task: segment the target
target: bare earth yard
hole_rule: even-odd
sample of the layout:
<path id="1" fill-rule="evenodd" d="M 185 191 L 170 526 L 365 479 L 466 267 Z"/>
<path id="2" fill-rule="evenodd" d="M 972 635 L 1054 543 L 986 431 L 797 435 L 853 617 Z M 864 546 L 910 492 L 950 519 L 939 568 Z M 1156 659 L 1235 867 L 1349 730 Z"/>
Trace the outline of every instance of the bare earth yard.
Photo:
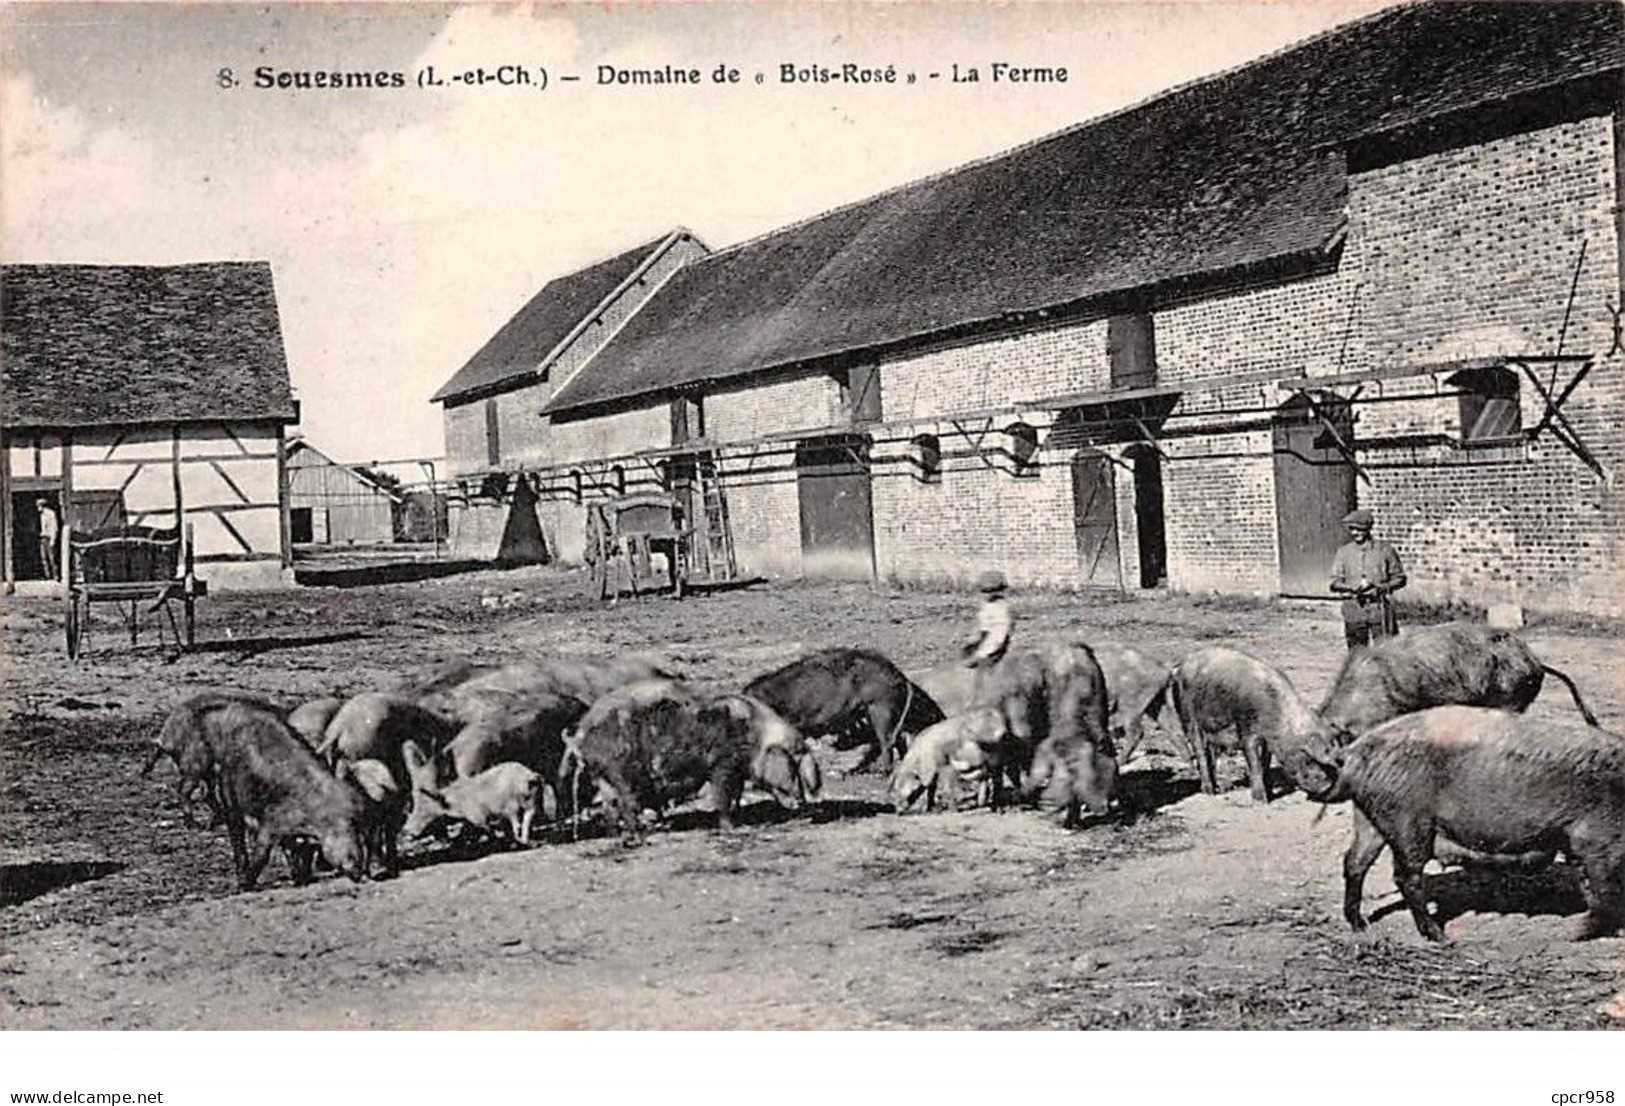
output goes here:
<path id="1" fill-rule="evenodd" d="M 330 877 L 296 890 L 276 861 L 264 890 L 236 893 L 225 836 L 183 823 L 166 765 L 146 780 L 137 771 L 166 710 L 188 694 L 217 687 L 252 690 L 282 702 L 382 687 L 451 655 L 481 659 L 658 649 L 698 680 L 733 687 L 807 649 L 838 644 L 878 647 L 907 669 L 946 661 L 965 630 L 971 596 L 856 586 L 766 585 L 674 601 L 658 595 L 603 608 L 585 599 L 580 574 L 526 568 L 397 585 L 211 597 L 200 607 L 201 650 L 171 663 L 148 643 L 133 651 L 100 609 L 91 657 L 67 663 L 56 602 L 14 599 L 6 603 L 0 766 L 0 1026 L 9 1028 L 532 1027 L 976 1028 L 1608 1027 L 1625 1024 L 1625 940 L 1567 941 L 1580 896 L 1566 870 L 1504 883 L 1452 870 L 1429 880 L 1453 943 L 1434 949 L 1418 938 L 1382 860 L 1368 882 L 1371 936 L 1356 940 L 1340 917 L 1340 858 L 1350 827 L 1347 807 L 1321 808 L 1295 793 L 1260 807 L 1241 788 L 1203 797 L 1183 759 L 1152 753 L 1129 764 L 1124 783 L 1144 814 L 1070 833 L 1036 811 L 893 816 L 879 776 L 829 773 L 825 802 L 814 813 L 786 820 L 763 798 L 748 799 L 746 827 L 719 835 L 705 812 L 689 809 L 637 850 L 604 836 L 461 860 L 437 844 L 413 847 L 401 878 L 358 885 Z M 1226 641 L 1277 663 L 1317 703 L 1344 652 L 1333 609 L 1016 593 L 1021 640 L 1121 641 L 1172 660 L 1201 642 Z M 1607 727 L 1625 730 L 1620 639 L 1538 629 L 1527 635 L 1542 658 L 1572 674 Z M 1535 715 L 1572 715 L 1567 695 L 1553 680 L 1534 707 Z M 851 764 L 856 753 L 824 756 L 827 770 Z M 1245 774 L 1238 757 L 1224 767 L 1233 784 Z"/>

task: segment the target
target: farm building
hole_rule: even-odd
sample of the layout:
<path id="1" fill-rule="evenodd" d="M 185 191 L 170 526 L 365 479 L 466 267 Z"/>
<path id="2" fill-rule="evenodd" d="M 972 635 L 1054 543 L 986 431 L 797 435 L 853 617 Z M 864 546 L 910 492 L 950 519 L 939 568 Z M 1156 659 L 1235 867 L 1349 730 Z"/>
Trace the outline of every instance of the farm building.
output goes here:
<path id="1" fill-rule="evenodd" d="M 272 274 L 268 264 L 231 262 L 170 266 L 6 265 L 0 273 L 0 319 L 4 356 L 0 371 L 0 476 L 5 556 L 0 561 L 8 589 L 46 576 L 38 540 L 41 500 L 75 532 L 120 525 L 193 526 L 197 571 L 214 587 L 279 586 L 290 559 L 282 475 L 285 427 L 299 418 L 289 381 Z"/>
<path id="2" fill-rule="evenodd" d="M 458 491 L 448 506 L 451 548 L 458 555 L 517 561 L 547 561 L 554 556 L 537 511 L 536 481 L 507 478 L 509 473 L 549 462 L 552 458 L 547 424 L 538 415 L 559 385 L 572 377 L 683 263 L 705 253 L 704 244 L 680 228 L 664 237 L 547 283 L 431 399 L 443 405 L 446 443 L 454 475 L 477 474 L 454 484 Z"/>
<path id="3" fill-rule="evenodd" d="M 1621 129 L 1625 10 L 1612 2 L 1543 5 L 1428 4 L 1392 9 L 1241 67 L 968 166 L 914 183 L 684 264 L 578 369 L 523 400 L 546 417 L 534 455 L 474 457 L 447 429 L 451 450 L 558 505 L 547 539 L 565 560 L 579 555 L 582 499 L 709 469 L 725 490 L 739 563 L 754 573 L 921 579 L 965 577 L 991 567 L 1027 584 L 1323 596 L 1344 513 L 1365 505 L 1406 559 L 1412 598 L 1621 613 L 1622 515 L 1615 481 L 1625 460 L 1625 355 L 1616 312 L 1625 278 Z"/>
<path id="4" fill-rule="evenodd" d="M 391 542 L 394 538 L 397 514 L 405 511 L 405 495 L 354 467 L 336 462 L 305 440 L 298 438 L 287 443 L 285 464 L 290 521 L 290 540 L 296 544 L 348 545 Z"/>

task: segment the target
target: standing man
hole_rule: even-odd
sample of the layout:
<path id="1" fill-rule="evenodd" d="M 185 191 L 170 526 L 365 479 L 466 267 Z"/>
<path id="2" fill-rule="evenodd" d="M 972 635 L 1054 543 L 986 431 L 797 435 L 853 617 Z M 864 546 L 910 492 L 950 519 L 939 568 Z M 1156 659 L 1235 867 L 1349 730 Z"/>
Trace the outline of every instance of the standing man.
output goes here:
<path id="1" fill-rule="evenodd" d="M 1357 509 L 1344 517 L 1343 522 L 1351 540 L 1339 548 L 1334 557 L 1330 590 L 1344 597 L 1342 610 L 1347 648 L 1371 644 L 1396 633 L 1398 628 L 1390 597 L 1392 593 L 1405 586 L 1407 579 L 1397 552 L 1390 544 L 1372 539 L 1373 514 L 1368 510 Z"/>
<path id="2" fill-rule="evenodd" d="M 60 528 L 55 506 L 47 498 L 42 497 L 37 500 L 39 553 L 43 572 L 43 579 L 54 580 L 58 577 L 57 562 Z"/>
<path id="3" fill-rule="evenodd" d="M 1005 598 L 1006 580 L 1002 573 L 994 570 L 982 574 L 978 579 L 978 589 L 985 596 L 976 613 L 976 635 L 963 644 L 962 651 L 967 666 L 975 669 L 975 692 L 972 702 L 979 702 L 981 690 L 992 669 L 996 667 L 1008 650 L 1013 624 L 1013 617 Z"/>

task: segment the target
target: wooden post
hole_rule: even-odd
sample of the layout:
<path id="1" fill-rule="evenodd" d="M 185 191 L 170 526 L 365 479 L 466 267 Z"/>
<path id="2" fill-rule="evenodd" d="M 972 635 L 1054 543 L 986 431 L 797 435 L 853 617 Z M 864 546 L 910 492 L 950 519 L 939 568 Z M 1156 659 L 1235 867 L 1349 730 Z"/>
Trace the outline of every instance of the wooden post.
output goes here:
<path id="1" fill-rule="evenodd" d="M 1615 164 L 1616 260 L 1617 266 L 1616 307 L 1625 306 L 1625 82 L 1620 82 L 1613 115 L 1613 129 Z"/>
<path id="2" fill-rule="evenodd" d="M 195 577 L 192 524 L 187 523 L 182 527 L 184 579 L 185 637 L 187 648 L 195 644 Z"/>
<path id="3" fill-rule="evenodd" d="M 13 594 L 15 590 L 15 570 L 13 561 L 14 525 L 11 486 L 10 455 L 10 443 L 4 433 L 0 431 L 0 583 L 3 583 L 5 594 Z"/>
<path id="4" fill-rule="evenodd" d="M 184 524 L 184 497 L 181 473 L 181 427 L 177 423 L 172 429 L 172 454 L 171 458 L 172 480 L 175 525 L 179 530 Z"/>
<path id="5" fill-rule="evenodd" d="M 288 471 L 286 461 L 285 427 L 279 424 L 276 427 L 276 440 L 277 474 L 279 505 L 279 521 L 282 567 L 287 568 L 292 564 L 291 547 L 291 516 Z"/>
<path id="6" fill-rule="evenodd" d="M 68 577 L 67 535 L 73 489 L 73 442 L 71 430 L 64 430 L 61 448 L 61 489 L 59 499 L 59 530 L 63 540 L 63 552 L 59 558 L 58 577 L 66 594 Z"/>

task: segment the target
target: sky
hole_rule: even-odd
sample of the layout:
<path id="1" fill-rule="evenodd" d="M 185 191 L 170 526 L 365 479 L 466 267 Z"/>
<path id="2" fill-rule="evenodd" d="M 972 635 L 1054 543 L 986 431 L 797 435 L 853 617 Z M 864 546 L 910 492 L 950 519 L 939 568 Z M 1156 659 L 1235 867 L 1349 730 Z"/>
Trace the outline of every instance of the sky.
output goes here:
<path id="1" fill-rule="evenodd" d="M 304 410 L 301 431 L 329 455 L 349 462 L 443 455 L 441 409 L 428 399 L 546 281 L 683 226 L 717 249 L 908 181 L 989 155 L 1228 68 L 1388 5 L 1389 0 L 1201 2 L 852 3 L 804 0 L 798 3 L 559 4 L 527 6 L 403 4 L 0 4 L 0 261 L 157 264 L 218 260 L 268 260 L 273 267 L 291 376 Z M 406 88 L 256 88 L 255 71 L 401 72 Z M 899 73 L 896 84 L 782 83 L 780 69 L 851 63 Z M 418 73 L 431 64 L 440 78 L 478 68 L 523 67 L 532 84 L 417 86 Z M 600 69 L 650 69 L 699 68 L 701 86 L 599 84 Z M 992 81 L 993 63 L 1067 70 L 1066 82 Z M 739 69 L 739 84 L 711 83 L 718 64 Z M 952 82 L 953 66 L 978 70 L 979 82 Z"/>

